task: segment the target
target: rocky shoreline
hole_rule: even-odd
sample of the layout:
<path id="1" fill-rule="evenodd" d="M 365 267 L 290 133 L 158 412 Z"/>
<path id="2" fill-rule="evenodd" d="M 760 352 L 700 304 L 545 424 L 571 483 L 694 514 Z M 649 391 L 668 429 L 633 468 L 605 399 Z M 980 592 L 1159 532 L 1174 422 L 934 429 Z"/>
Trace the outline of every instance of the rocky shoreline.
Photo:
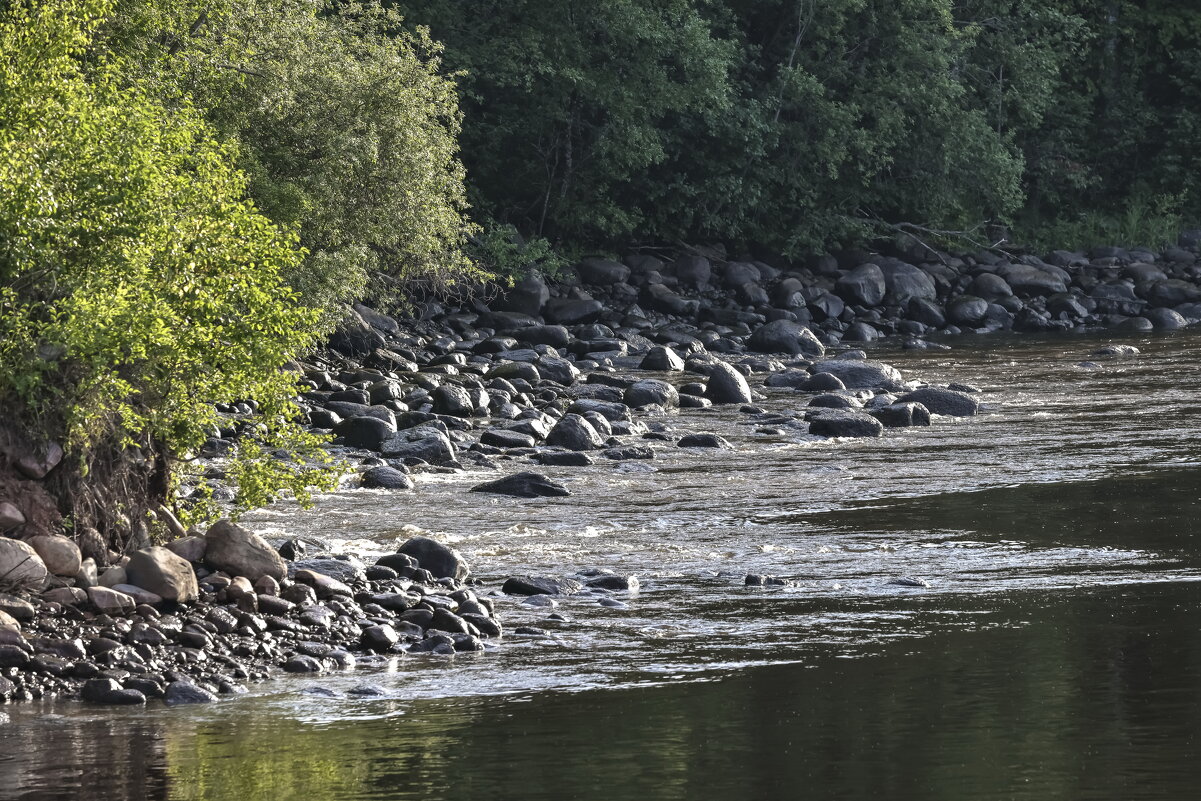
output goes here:
<path id="1" fill-rule="evenodd" d="M 895 335 L 908 347 L 935 347 L 921 338 L 969 331 L 1169 330 L 1201 319 L 1201 276 L 1195 240 L 1159 254 L 1114 249 L 1005 262 L 992 255 L 842 253 L 788 269 L 690 254 L 668 262 L 639 254 L 624 263 L 588 258 L 553 285 L 534 274 L 491 299 L 454 307 L 428 302 L 413 319 L 395 319 L 359 304 L 316 358 L 296 366 L 301 404 L 311 427 L 332 436 L 331 451 L 354 469 L 352 485 L 413 495 L 413 474 L 464 470 L 496 472 L 470 490 L 526 498 L 570 495 L 566 486 L 537 471 L 538 466 L 586 466 L 596 462 L 653 459 L 662 448 L 725 448 L 730 444 L 705 428 L 705 408 L 736 407 L 756 431 L 798 437 L 880 437 L 889 428 L 932 425 L 941 416 L 967 417 L 981 412 L 979 389 L 964 385 L 930 386 L 847 347 Z M 369 566 L 344 553 L 306 556 L 299 540 L 272 544 L 226 520 L 203 532 L 185 532 L 166 509 L 161 520 L 176 538 L 160 547 L 143 540 L 132 554 L 109 553 L 84 530 L 73 539 L 30 530 L 35 511 L 0 505 L 0 701 L 58 697 L 113 704 L 206 702 L 280 671 L 309 674 L 352 668 L 367 658 L 485 651 L 505 634 L 494 600 L 511 595 L 545 602 L 545 596 L 589 592 L 603 604 L 622 605 L 615 595 L 637 590 L 637 578 L 593 570 L 572 578 L 515 575 L 496 588 L 476 585 L 461 554 L 426 537 L 413 537 Z M 220 408 L 224 423 L 205 447 L 206 479 L 223 496 L 222 456 L 254 419 L 249 405 Z M 52 452 L 13 461 L 30 482 L 45 479 L 61 456 Z M 770 413 L 757 405 L 767 392 L 795 394 L 794 410 Z M 1115 345 L 1101 355 L 1131 355 L 1133 348 Z M 747 576 L 747 583 L 766 583 L 771 577 Z M 691 429 L 681 435 L 666 419 Z"/>

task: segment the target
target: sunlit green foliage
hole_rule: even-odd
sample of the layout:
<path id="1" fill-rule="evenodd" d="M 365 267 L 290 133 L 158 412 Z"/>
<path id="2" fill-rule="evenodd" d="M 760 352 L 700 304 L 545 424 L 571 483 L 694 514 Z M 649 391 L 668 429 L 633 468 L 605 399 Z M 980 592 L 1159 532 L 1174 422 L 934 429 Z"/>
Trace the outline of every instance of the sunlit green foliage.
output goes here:
<path id="1" fill-rule="evenodd" d="M 329 3 L 323 0 L 118 0 L 118 13 L 106 30 L 105 45 L 128 56 L 128 68 L 141 79 L 154 83 L 162 97 L 190 96 L 223 140 L 239 143 L 237 164 L 249 177 L 248 191 L 260 210 L 277 223 L 296 227 L 309 256 L 286 273 L 287 279 L 309 305 L 332 311 L 337 303 L 366 296 L 394 296 L 404 282 L 416 279 L 446 284 L 480 277 L 461 250 L 474 229 L 465 219 L 464 171 L 457 152 L 460 118 L 454 81 L 441 73 L 440 48 L 423 29 L 405 31 L 398 16 L 372 3 Z"/>
<path id="2" fill-rule="evenodd" d="M 0 17 L 0 402 L 14 423 L 67 443 L 70 470 L 84 477 L 96 459 L 124 452 L 129 460 L 181 457 L 201 446 L 216 419 L 212 403 L 254 399 L 260 412 L 257 443 L 248 443 L 240 470 L 257 477 L 240 499 L 246 505 L 260 504 L 285 488 L 303 496 L 307 485 L 326 480 L 298 462 L 264 458 L 262 446 L 304 454 L 317 444 L 294 423 L 293 385 L 281 365 L 311 342 L 315 313 L 301 306 L 282 280 L 303 258 L 291 228 L 274 225 L 243 198 L 247 180 L 231 165 L 236 152 L 217 143 L 211 129 L 183 97 L 167 109 L 143 87 L 129 82 L 121 64 L 95 60 L 85 78 L 77 59 L 91 42 L 93 26 L 111 10 L 107 0 L 14 3 Z"/>

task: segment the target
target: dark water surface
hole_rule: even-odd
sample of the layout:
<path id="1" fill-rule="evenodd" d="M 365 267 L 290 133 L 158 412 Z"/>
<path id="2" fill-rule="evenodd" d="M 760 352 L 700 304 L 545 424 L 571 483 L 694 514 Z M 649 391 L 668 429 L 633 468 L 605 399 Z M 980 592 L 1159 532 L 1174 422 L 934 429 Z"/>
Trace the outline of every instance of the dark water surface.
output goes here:
<path id="1" fill-rule="evenodd" d="M 863 442 L 760 435 L 737 411 L 693 412 L 665 420 L 681 430 L 715 430 L 735 443 L 736 451 L 713 454 L 664 448 L 652 462 L 554 471 L 575 492 L 571 498 L 525 501 L 466 494 L 484 475 L 425 478 L 413 496 L 354 490 L 327 496 L 316 512 L 274 509 L 253 520 L 263 532 L 319 537 L 348 550 L 377 554 L 419 529 L 457 545 L 489 584 L 519 570 L 564 575 L 592 565 L 639 575 L 643 589 L 612 610 L 583 595 L 564 600 L 558 610 L 572 622 L 545 625 L 544 612 L 506 599 L 497 604 L 507 624 L 539 624 L 548 637 L 508 637 L 491 653 L 451 658 L 408 657 L 347 674 L 254 686 L 250 696 L 207 707 L 113 711 L 67 704 L 7 706 L 12 722 L 0 726 L 0 798 L 329 799 L 740 799 L 745 798 L 1154 799 L 1195 797 L 1201 784 L 1201 419 L 1201 335 L 1134 340 L 1144 355 L 1091 369 L 1079 366 L 1096 339 L 962 341 L 949 353 L 879 353 L 909 375 L 974 383 L 986 389 L 987 414 Z M 786 588 L 744 588 L 745 572 L 778 574 L 795 582 Z M 765 407 L 796 409 L 796 396 L 772 391 Z M 890 585 L 897 577 L 920 577 L 929 587 Z M 348 692 L 365 683 L 383 695 L 364 698 Z"/>

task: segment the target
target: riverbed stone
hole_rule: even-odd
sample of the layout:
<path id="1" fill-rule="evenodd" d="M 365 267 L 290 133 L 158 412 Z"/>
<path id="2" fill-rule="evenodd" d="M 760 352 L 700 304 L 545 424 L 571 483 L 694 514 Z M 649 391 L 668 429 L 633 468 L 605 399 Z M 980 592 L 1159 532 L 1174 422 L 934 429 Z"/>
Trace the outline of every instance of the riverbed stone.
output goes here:
<path id="1" fill-rule="evenodd" d="M 565 414 L 555 425 L 545 439 L 547 445 L 560 447 L 575 451 L 595 450 L 604 447 L 604 440 L 592 425 L 582 416 L 575 414 Z"/>
<path id="2" fill-rule="evenodd" d="M 933 414 L 961 417 L 977 415 L 979 411 L 979 402 L 973 395 L 940 387 L 928 386 L 898 397 L 898 403 L 920 403 Z"/>
<path id="3" fill-rule="evenodd" d="M 887 289 L 884 273 L 878 265 L 871 263 L 864 263 L 837 279 L 834 291 L 846 302 L 866 307 L 878 306 L 884 299 Z"/>
<path id="4" fill-rule="evenodd" d="M 423 425 L 399 431 L 381 443 L 380 452 L 384 457 L 399 459 L 419 459 L 433 465 L 441 465 L 454 460 L 456 455 L 455 449 L 447 435 L 441 431 L 428 425 Z"/>
<path id="5" fill-rule="evenodd" d="M 49 573 L 45 564 L 34 548 L 26 542 L 0 536 L 0 585 L 10 589 L 35 591 L 41 588 Z"/>
<path id="6" fill-rule="evenodd" d="M 579 592 L 582 586 L 580 582 L 572 579 L 562 579 L 550 577 L 539 577 L 523 575 L 509 577 L 502 586 L 502 590 L 505 594 L 530 596 L 539 595 L 570 595 Z"/>
<path id="7" fill-rule="evenodd" d="M 865 412 L 846 409 L 820 409 L 810 421 L 810 434 L 831 437 L 877 437 L 883 434 L 883 425 L 876 418 Z"/>
<path id="8" fill-rule="evenodd" d="M 26 518 L 19 508 L 13 504 L 8 502 L 0 502 L 0 532 L 6 532 L 19 527 L 25 524 Z"/>
<path id="9" fill-rule="evenodd" d="M 188 562 L 198 564 L 203 562 L 206 549 L 206 541 L 203 536 L 191 535 L 166 543 L 165 547 Z"/>
<path id="10" fill-rule="evenodd" d="M 750 349 L 763 353 L 783 353 L 791 355 L 821 356 L 825 351 L 824 345 L 817 338 L 809 327 L 789 320 L 776 320 L 758 327 L 752 334 L 747 343 Z"/>
<path id="11" fill-rule="evenodd" d="M 96 586 L 87 589 L 89 601 L 99 611 L 107 614 L 120 616 L 132 613 L 137 605 L 133 597 L 127 594 L 108 587 Z"/>
<path id="12" fill-rule="evenodd" d="M 164 693 L 164 702 L 169 706 L 213 703 L 219 700 L 217 695 L 193 683 L 186 681 L 173 681 L 166 686 Z"/>
<path id="13" fill-rule="evenodd" d="M 812 370 L 815 376 L 819 374 L 829 374 L 838 378 L 847 389 L 889 389 L 901 380 L 901 373 L 891 366 L 880 362 L 853 360 L 846 359 L 845 354 L 838 359 L 820 361 L 813 365 Z"/>
<path id="14" fill-rule="evenodd" d="M 415 485 L 413 480 L 402 471 L 387 465 L 380 465 L 371 468 L 363 473 L 360 479 L 360 487 L 371 489 L 406 490 L 413 489 Z"/>
<path id="15" fill-rule="evenodd" d="M 55 535 L 39 535 L 29 539 L 28 542 L 41 558 L 49 573 L 56 576 L 72 577 L 79 571 L 82 561 L 80 550 L 76 543 L 66 537 Z"/>
<path id="16" fill-rule="evenodd" d="M 701 448 L 732 449 L 733 446 L 724 437 L 711 433 L 693 433 L 680 438 L 677 442 L 677 447 L 686 448 Z"/>
<path id="17" fill-rule="evenodd" d="M 748 384 L 745 377 L 733 367 L 725 362 L 716 361 L 711 364 L 711 370 L 704 397 L 715 404 L 750 403 L 753 398 Z"/>
<path id="18" fill-rule="evenodd" d="M 909 427 L 916 426 L 929 426 L 931 422 L 930 412 L 923 404 L 911 402 L 898 402 L 872 410 L 870 413 L 887 428 Z"/>
<path id="19" fill-rule="evenodd" d="M 648 352 L 639 365 L 640 369 L 662 372 L 682 372 L 684 368 L 684 361 L 672 348 L 665 346 L 655 346 Z"/>
<path id="20" fill-rule="evenodd" d="M 437 578 L 450 578 L 460 581 L 466 578 L 470 572 L 470 568 L 460 552 L 451 547 L 424 536 L 416 536 L 407 540 L 399 547 L 397 552 L 414 558 L 422 569 L 427 570 Z"/>
<path id="21" fill-rule="evenodd" d="M 167 548 L 158 546 L 134 552 L 126 566 L 126 572 L 130 583 L 156 594 L 166 600 L 179 603 L 188 603 L 197 599 L 199 591 L 194 570 L 189 562 Z"/>
<path id="22" fill-rule="evenodd" d="M 219 520 L 205 534 L 206 544 L 205 562 L 211 569 L 224 571 L 231 576 L 243 576 L 253 582 L 263 575 L 269 575 L 278 580 L 287 576 L 287 565 L 279 553 L 259 535 L 228 520 Z"/>
<path id="23" fill-rule="evenodd" d="M 624 404 L 633 408 L 655 405 L 668 409 L 679 407 L 679 393 L 673 385 L 665 381 L 654 379 L 645 379 L 636 382 L 627 388 L 622 396 Z"/>
<path id="24" fill-rule="evenodd" d="M 571 495 L 570 491 L 562 484 L 554 481 L 542 474 L 533 472 L 520 472 L 491 481 L 476 485 L 470 491 L 475 492 L 505 495 L 524 498 L 545 497 L 561 497 Z"/>

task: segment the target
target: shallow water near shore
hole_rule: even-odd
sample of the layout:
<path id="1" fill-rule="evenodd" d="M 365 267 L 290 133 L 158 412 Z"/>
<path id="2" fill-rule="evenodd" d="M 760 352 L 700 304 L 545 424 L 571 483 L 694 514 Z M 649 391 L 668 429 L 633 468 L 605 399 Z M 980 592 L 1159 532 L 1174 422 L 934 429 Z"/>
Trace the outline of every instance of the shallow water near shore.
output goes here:
<path id="1" fill-rule="evenodd" d="M 490 474 L 423 477 L 412 495 L 355 490 L 328 495 L 315 511 L 268 509 L 250 521 L 262 532 L 313 537 L 366 555 L 392 549 L 416 527 L 463 550 L 487 588 L 514 572 L 563 576 L 593 566 L 639 576 L 641 591 L 612 595 L 627 608 L 602 607 L 592 595 L 564 599 L 557 609 L 569 622 L 544 623 L 546 612 L 508 599 L 497 603 L 506 626 L 537 625 L 547 636 L 509 636 L 485 655 L 403 658 L 342 675 L 274 681 L 214 706 L 128 711 L 59 704 L 6 706 L 11 722 L 0 726 L 0 798 L 329 799 L 519 798 L 869 798 L 1189 798 L 1201 780 L 1201 542 L 1196 531 L 1201 483 L 1201 334 L 1132 339 L 1143 355 L 1082 366 L 1098 338 L 956 340 L 952 352 L 879 351 L 873 355 L 927 381 L 964 381 L 984 388 L 985 415 L 855 442 L 763 433 L 736 409 L 686 412 L 663 420 L 681 431 L 719 432 L 736 445 L 731 453 L 659 448 L 655 460 L 541 469 L 570 486 L 573 497 L 528 501 L 466 493 Z M 743 587 L 745 573 L 773 574 L 792 582 L 786 587 Z M 767 410 L 796 409 L 794 394 L 768 389 Z M 890 584 L 898 578 L 917 578 L 929 586 Z"/>

